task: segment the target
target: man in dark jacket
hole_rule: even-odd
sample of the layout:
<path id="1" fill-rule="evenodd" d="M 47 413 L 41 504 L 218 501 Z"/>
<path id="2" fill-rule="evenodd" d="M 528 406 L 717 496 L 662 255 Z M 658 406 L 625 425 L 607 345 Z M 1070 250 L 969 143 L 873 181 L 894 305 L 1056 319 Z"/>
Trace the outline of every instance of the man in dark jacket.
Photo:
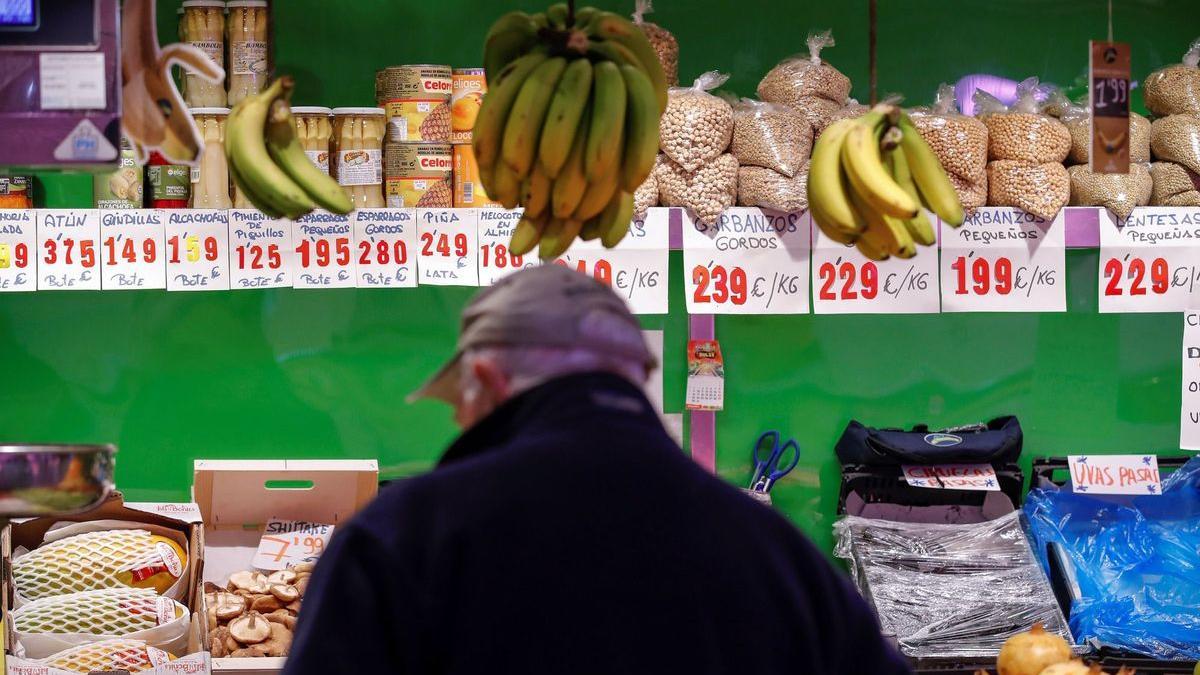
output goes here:
<path id="1" fill-rule="evenodd" d="M 603 285 L 555 264 L 518 272 L 479 294 L 465 310 L 457 355 L 417 395 L 442 398 L 456 406 L 456 418 L 466 429 L 431 473 L 393 485 L 334 536 L 309 585 L 286 675 L 346 673 L 615 675 L 620 674 L 900 674 L 909 668 L 882 638 L 872 612 L 847 582 L 784 518 L 696 466 L 668 436 L 640 387 L 654 362 L 625 303 Z"/>

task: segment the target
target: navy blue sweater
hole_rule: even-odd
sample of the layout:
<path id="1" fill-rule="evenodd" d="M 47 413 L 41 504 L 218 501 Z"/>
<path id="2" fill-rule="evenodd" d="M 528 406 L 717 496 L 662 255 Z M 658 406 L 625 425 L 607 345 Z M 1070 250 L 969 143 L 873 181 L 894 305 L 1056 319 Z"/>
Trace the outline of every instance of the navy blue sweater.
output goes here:
<path id="1" fill-rule="evenodd" d="M 649 674 L 900 674 L 909 668 L 882 639 L 871 611 L 844 578 L 781 516 L 696 466 L 666 433 L 640 390 L 614 375 L 588 374 L 558 378 L 511 400 L 456 440 L 431 473 L 395 484 L 335 534 L 308 587 L 286 675 L 346 673 L 581 675 Z"/>

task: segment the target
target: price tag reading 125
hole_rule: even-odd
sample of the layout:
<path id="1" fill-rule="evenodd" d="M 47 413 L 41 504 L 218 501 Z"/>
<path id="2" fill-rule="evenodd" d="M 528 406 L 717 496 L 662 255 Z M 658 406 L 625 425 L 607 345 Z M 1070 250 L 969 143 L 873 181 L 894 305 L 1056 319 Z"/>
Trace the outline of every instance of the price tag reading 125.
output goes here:
<path id="1" fill-rule="evenodd" d="M 162 253 L 166 219 L 163 211 L 151 209 L 130 209 L 126 210 L 101 210 L 101 259 L 102 289 L 107 290 L 131 290 L 162 289 L 166 287 L 166 267 Z"/>
<path id="2" fill-rule="evenodd" d="M 298 563 L 315 562 L 324 551 L 334 530 L 334 525 L 282 519 L 271 517 L 267 524 L 251 564 L 257 568 L 267 570 L 281 570 Z"/>
<path id="3" fill-rule="evenodd" d="M 293 239 L 295 253 L 294 288 L 342 288 L 355 286 L 355 259 L 354 242 L 350 216 L 334 214 L 324 211 L 313 211 L 294 222 Z"/>
<path id="4" fill-rule="evenodd" d="M 537 262 L 536 250 L 525 256 L 515 256 L 508 249 L 513 230 L 523 214 L 523 209 L 506 210 L 497 208 L 486 208 L 477 210 L 478 226 L 479 256 L 478 260 L 479 282 L 481 286 L 490 286 L 500 279 L 524 268 L 534 266 Z"/>
<path id="5" fill-rule="evenodd" d="M 101 286 L 99 267 L 100 249 L 99 243 L 100 221 L 100 211 L 91 209 L 47 209 L 36 211 L 38 250 L 38 290 L 99 290 Z"/>
<path id="6" fill-rule="evenodd" d="M 417 209 L 420 285 L 479 286 L 477 217 L 475 209 Z"/>
<path id="7" fill-rule="evenodd" d="M 738 207 L 726 210 L 712 226 L 690 221 L 684 215 L 684 259 L 687 309 L 688 313 L 747 314 L 808 314 L 810 248 L 809 225 L 802 213 L 786 214 L 759 209 Z"/>
<path id="8" fill-rule="evenodd" d="M 29 291 L 36 291 L 37 279 L 37 232 L 35 211 L 22 209 L 0 209 L 0 292 Z"/>
<path id="9" fill-rule="evenodd" d="M 167 291 L 191 291 L 228 290 L 230 286 L 228 246 L 228 213 L 223 210 L 164 209 L 166 217 L 166 251 Z"/>
<path id="10" fill-rule="evenodd" d="M 362 288 L 408 288 L 417 286 L 416 247 L 417 233 L 414 209 L 402 208 L 360 209 L 355 212 L 354 235 L 357 277 L 357 287 Z"/>
<path id="11" fill-rule="evenodd" d="M 1101 245 L 1099 261 L 1099 308 L 1100 313 L 1143 312 L 1179 312 L 1195 307 L 1192 298 L 1200 287 L 1200 225 L 1200 209 L 1171 207 L 1136 207 L 1121 229 L 1107 210 L 1100 215 Z"/>
<path id="12" fill-rule="evenodd" d="M 291 222 L 283 219 L 275 220 L 256 210 L 248 209 L 229 210 L 231 289 L 268 288 L 289 287 L 293 285 L 292 268 L 293 254 Z"/>
<path id="13" fill-rule="evenodd" d="M 883 261 L 874 261 L 867 258 L 853 245 L 844 245 L 829 238 L 813 224 L 813 308 L 815 314 L 850 314 L 869 313 L 892 314 L 915 313 L 938 313 L 940 304 L 937 247 L 919 247 L 917 255 L 909 259 L 893 257 Z"/>
<path id="14" fill-rule="evenodd" d="M 947 312 L 1065 312 L 1065 253 L 1062 214 L 1052 223 L 1017 209 L 1002 207 L 984 207 L 978 209 L 958 228 L 941 225 L 941 280 L 942 310 Z"/>
<path id="15" fill-rule="evenodd" d="M 643 219 L 633 219 L 629 231 L 619 244 L 612 249 L 605 249 L 599 240 L 583 241 L 577 239 L 556 263 L 588 275 L 607 285 L 628 303 L 631 312 L 638 314 L 665 314 L 668 310 L 668 286 L 669 208 L 654 208 L 649 210 Z"/>

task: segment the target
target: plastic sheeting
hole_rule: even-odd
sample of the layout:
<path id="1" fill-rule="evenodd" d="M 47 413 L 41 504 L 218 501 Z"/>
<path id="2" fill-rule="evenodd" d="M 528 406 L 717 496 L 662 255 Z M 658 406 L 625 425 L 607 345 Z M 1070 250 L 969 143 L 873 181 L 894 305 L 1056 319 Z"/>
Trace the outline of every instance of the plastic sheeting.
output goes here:
<path id="1" fill-rule="evenodd" d="M 1073 597 L 1070 626 L 1079 640 L 1168 660 L 1200 660 L 1200 457 L 1194 458 L 1164 481 L 1162 495 L 1110 500 L 1077 494 L 1067 490 L 1041 489 L 1030 491 L 1025 507 L 1031 535 L 1043 567 L 1048 568 L 1047 550 L 1057 551 L 1056 560 L 1065 561 Z"/>
<path id="2" fill-rule="evenodd" d="M 1056 603 L 1049 582 L 1034 557 L 1020 523 L 1019 512 L 1012 512 L 993 521 L 966 525 L 910 524 L 847 516 L 836 523 L 836 555 L 849 561 L 855 584 L 877 611 L 885 635 L 895 638 L 903 654 L 917 658 L 940 657 L 994 657 L 1009 635 L 1028 630 L 1036 622 L 1070 641 L 1066 623 Z"/>

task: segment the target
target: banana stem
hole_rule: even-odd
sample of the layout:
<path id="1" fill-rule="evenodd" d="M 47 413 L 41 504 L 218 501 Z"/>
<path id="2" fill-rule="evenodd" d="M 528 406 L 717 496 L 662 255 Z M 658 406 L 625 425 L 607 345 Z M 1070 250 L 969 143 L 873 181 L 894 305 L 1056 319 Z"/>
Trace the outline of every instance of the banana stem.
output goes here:
<path id="1" fill-rule="evenodd" d="M 898 127 L 890 125 L 884 133 L 881 140 L 881 150 L 891 150 L 899 146 L 903 137 L 903 131 Z"/>
<path id="2" fill-rule="evenodd" d="M 573 28 L 575 23 L 575 0 L 567 0 L 568 11 L 566 21 L 566 28 Z"/>

